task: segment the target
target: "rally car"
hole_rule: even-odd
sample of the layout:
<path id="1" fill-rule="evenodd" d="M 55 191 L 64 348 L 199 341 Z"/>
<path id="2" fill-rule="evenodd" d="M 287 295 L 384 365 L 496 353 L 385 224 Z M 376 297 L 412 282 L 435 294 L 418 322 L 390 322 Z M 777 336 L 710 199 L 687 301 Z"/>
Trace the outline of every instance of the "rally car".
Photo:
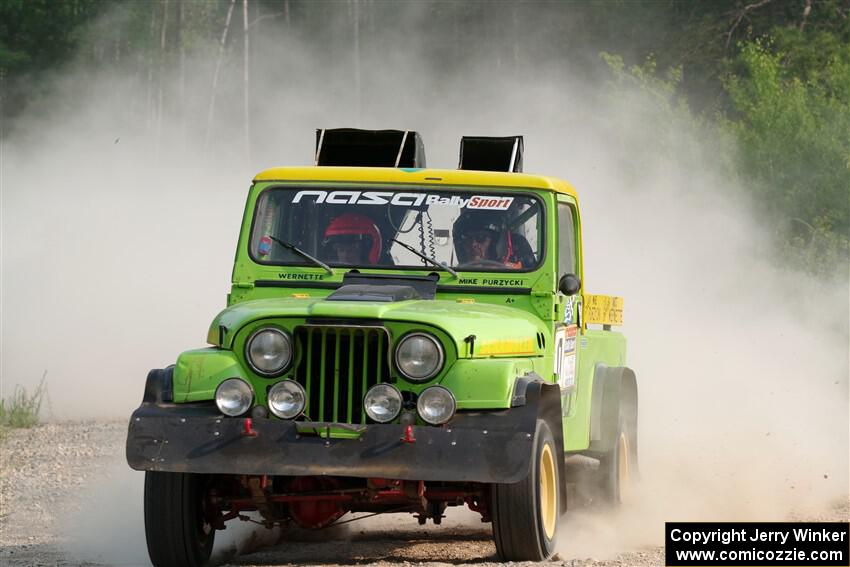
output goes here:
<path id="1" fill-rule="evenodd" d="M 586 293 L 578 196 L 570 185 L 558 179 L 522 173 L 523 137 L 463 138 L 458 169 L 427 169 L 422 139 L 415 131 L 318 130 L 315 166 L 271 168 L 256 175 L 247 198 L 226 308 L 211 321 L 206 348 L 184 351 L 174 364 L 148 373 L 142 404 L 130 418 L 126 456 L 131 468 L 145 472 L 145 528 L 150 557 L 155 566 L 201 566 L 209 560 L 216 530 L 251 513 L 268 527 L 291 524 L 318 530 L 353 512 L 402 513 L 439 524 L 448 506 L 467 506 L 490 523 L 500 560 L 545 560 L 555 553 L 560 520 L 567 506 L 566 458 L 578 454 L 598 460 L 596 479 L 601 495 L 612 504 L 623 500 L 637 466 L 637 387 L 635 373 L 626 366 L 624 336 L 612 328 L 622 324 L 622 298 Z"/>

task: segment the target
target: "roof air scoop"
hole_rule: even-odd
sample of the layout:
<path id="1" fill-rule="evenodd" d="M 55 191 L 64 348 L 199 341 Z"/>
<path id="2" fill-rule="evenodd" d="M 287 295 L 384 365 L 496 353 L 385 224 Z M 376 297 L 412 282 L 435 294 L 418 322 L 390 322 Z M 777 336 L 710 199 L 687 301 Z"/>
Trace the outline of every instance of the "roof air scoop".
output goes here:
<path id="1" fill-rule="evenodd" d="M 523 136 L 495 137 L 475 137 L 465 136 L 461 139 L 459 164 L 457 169 L 466 170 L 495 171 L 520 173 L 523 169 Z"/>
<path id="2" fill-rule="evenodd" d="M 422 168 L 426 166 L 424 145 L 418 132 L 407 130 L 368 130 L 348 128 L 338 129 L 316 129 L 316 141 L 315 166 L 354 166 L 377 167 Z"/>

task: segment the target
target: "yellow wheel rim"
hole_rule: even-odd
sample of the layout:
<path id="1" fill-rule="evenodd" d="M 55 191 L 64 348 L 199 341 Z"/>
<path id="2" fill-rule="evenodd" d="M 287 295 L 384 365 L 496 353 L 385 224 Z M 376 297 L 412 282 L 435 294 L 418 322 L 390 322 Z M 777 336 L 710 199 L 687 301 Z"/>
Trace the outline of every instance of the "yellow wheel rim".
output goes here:
<path id="1" fill-rule="evenodd" d="M 555 534 L 557 519 L 557 510 L 558 506 L 557 495 L 557 478 L 554 459 L 550 445 L 544 445 L 540 459 L 540 507 L 543 527 L 547 538 L 552 539 Z"/>
<path id="2" fill-rule="evenodd" d="M 618 469 L 617 471 L 620 502 L 624 502 L 628 500 L 631 481 L 629 465 L 629 451 L 628 442 L 625 433 L 621 433 L 618 443 Z"/>

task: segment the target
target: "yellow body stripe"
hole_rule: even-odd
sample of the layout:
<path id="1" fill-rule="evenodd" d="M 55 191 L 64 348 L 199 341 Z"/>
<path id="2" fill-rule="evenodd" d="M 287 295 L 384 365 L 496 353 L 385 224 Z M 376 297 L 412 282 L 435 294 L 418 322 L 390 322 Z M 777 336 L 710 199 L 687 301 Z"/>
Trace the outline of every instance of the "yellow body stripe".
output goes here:
<path id="1" fill-rule="evenodd" d="M 556 178 L 528 174 L 484 171 L 425 169 L 410 169 L 359 167 L 323 167 L 283 167 L 268 169 L 256 175 L 253 181 L 286 181 L 380 183 L 446 186 L 485 186 L 489 189 L 507 189 L 514 190 L 522 188 L 540 189 L 566 194 L 577 197 L 575 190 L 570 184 Z"/>

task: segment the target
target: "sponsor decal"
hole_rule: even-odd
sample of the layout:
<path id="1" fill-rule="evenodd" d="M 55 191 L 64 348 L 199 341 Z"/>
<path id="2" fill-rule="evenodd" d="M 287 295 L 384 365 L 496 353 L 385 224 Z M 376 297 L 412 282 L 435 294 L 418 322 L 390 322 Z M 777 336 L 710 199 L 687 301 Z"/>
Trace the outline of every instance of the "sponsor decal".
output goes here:
<path id="1" fill-rule="evenodd" d="M 585 322 L 592 324 L 623 325 L 623 298 L 614 296 L 596 295 L 587 294 L 584 298 L 585 303 L 584 310 Z"/>
<path id="2" fill-rule="evenodd" d="M 458 195 L 446 196 L 434 194 L 376 191 L 338 190 L 331 191 L 323 190 L 303 190 L 297 192 L 292 199 L 293 204 L 303 202 L 314 202 L 319 204 L 350 205 L 378 205 L 403 206 L 408 207 L 426 205 L 448 205 L 460 208 L 487 210 L 508 210 L 513 201 L 513 197 L 486 195 L 477 195 L 466 198 Z"/>
<path id="3" fill-rule="evenodd" d="M 514 197 L 475 196 L 472 196 L 466 206 L 466 208 L 471 209 L 496 210 L 507 210 L 510 206 Z"/>
<path id="4" fill-rule="evenodd" d="M 526 284 L 526 280 L 522 279 L 502 278 L 466 278 L 462 277 L 457 280 L 460 285 L 483 285 L 521 287 Z"/>
<path id="5" fill-rule="evenodd" d="M 572 389 L 575 385 L 576 353 L 576 346 L 577 326 L 573 325 L 565 327 L 561 327 L 556 331 L 555 340 L 555 351 L 554 372 L 557 377 L 558 383 L 562 389 Z"/>
<path id="6" fill-rule="evenodd" d="M 506 339 L 494 340 L 482 342 L 481 346 L 477 350 L 477 354 L 484 355 L 503 355 L 526 354 L 534 354 L 534 340 L 530 338 L 515 338 L 513 339 Z"/>
<path id="7" fill-rule="evenodd" d="M 325 274 L 294 273 L 284 273 L 278 273 L 278 278 L 282 280 L 299 281 L 307 281 L 320 280 L 324 279 Z"/>
<path id="8" fill-rule="evenodd" d="M 574 307 L 573 296 L 566 297 L 563 322 L 568 325 L 572 324 L 574 321 Z"/>

